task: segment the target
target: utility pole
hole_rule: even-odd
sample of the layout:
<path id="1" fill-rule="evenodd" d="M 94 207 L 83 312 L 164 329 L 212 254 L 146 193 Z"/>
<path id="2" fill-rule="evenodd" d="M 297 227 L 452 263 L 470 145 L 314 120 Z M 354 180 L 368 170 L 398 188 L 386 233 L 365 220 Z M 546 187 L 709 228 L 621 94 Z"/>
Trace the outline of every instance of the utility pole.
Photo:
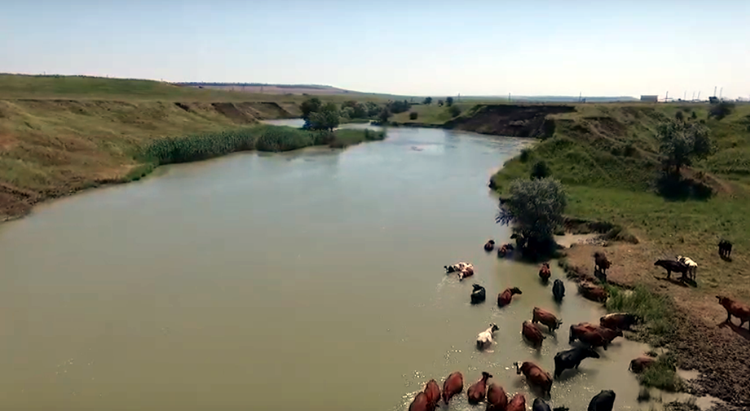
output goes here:
<path id="1" fill-rule="evenodd" d="M 697 98 L 698 100 L 699 101 L 700 101 L 700 97 L 701 91 L 699 91 L 698 94 Z"/>
<path id="2" fill-rule="evenodd" d="M 719 98 L 721 101 L 722 97 L 723 91 L 723 86 L 720 90 Z"/>
<path id="3" fill-rule="evenodd" d="M 665 103 L 668 102 L 669 97 L 668 96 L 668 91 L 666 91 L 665 100 L 664 99 Z"/>
<path id="4" fill-rule="evenodd" d="M 716 97 L 716 92 L 717 86 L 716 87 L 715 85 L 714 92 L 713 96 Z"/>
<path id="5" fill-rule="evenodd" d="M 686 91 L 684 91 L 683 101 L 686 100 Z"/>
<path id="6" fill-rule="evenodd" d="M 512 101 L 511 98 L 511 93 L 509 93 L 508 101 L 511 102 Z"/>
<path id="7" fill-rule="evenodd" d="M 578 102 L 581 102 L 582 100 L 582 92 L 579 92 L 579 98 Z"/>
<path id="8" fill-rule="evenodd" d="M 691 101 L 695 101 L 695 90 L 694 92 L 693 90 L 692 95 Z"/>

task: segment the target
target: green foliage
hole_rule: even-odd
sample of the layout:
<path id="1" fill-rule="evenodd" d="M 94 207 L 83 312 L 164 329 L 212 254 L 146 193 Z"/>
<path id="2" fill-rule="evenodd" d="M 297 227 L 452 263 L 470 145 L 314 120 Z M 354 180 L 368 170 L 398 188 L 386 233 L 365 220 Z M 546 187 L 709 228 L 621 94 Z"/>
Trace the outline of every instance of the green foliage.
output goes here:
<path id="1" fill-rule="evenodd" d="M 567 203 L 566 195 L 560 182 L 549 178 L 543 178 L 534 180 L 516 180 L 511 183 L 508 198 L 500 207 L 496 222 L 506 225 L 513 225 L 517 232 L 527 239 L 542 243 L 551 239 L 555 230 L 563 221 L 563 216 Z"/>
<path id="2" fill-rule="evenodd" d="M 675 115 L 675 120 L 680 122 L 684 121 L 684 113 L 680 110 L 678 110 Z"/>
<path id="3" fill-rule="evenodd" d="M 668 169 L 675 168 L 675 173 L 679 173 L 681 167 L 691 165 L 693 159 L 701 159 L 707 157 L 711 152 L 711 141 L 709 136 L 708 129 L 699 124 L 694 123 L 676 122 L 669 122 L 659 126 L 658 133 L 660 140 L 660 152 L 663 157 L 663 164 Z"/>
<path id="4" fill-rule="evenodd" d="M 647 329 L 647 337 L 650 343 L 655 346 L 662 346 L 672 338 L 676 330 L 674 308 L 668 297 L 650 292 L 646 286 L 641 285 L 630 291 L 610 286 L 608 290 L 610 295 L 606 303 L 607 310 L 611 312 L 626 312 L 638 315 L 644 319 Z"/>
<path id="5" fill-rule="evenodd" d="M 432 97 L 426 97 L 423 102 L 423 104 L 428 105 L 430 105 L 432 102 Z"/>
<path id="6" fill-rule="evenodd" d="M 387 104 L 388 108 L 390 112 L 396 114 L 405 112 L 409 110 L 411 106 L 409 102 L 405 100 L 403 101 L 392 101 Z"/>
<path id="7" fill-rule="evenodd" d="M 380 112 L 381 111 L 381 107 L 377 104 L 373 102 L 367 102 L 366 105 L 367 116 L 369 117 L 373 117 L 377 116 Z"/>
<path id="8" fill-rule="evenodd" d="M 461 110 L 459 106 L 455 105 L 452 105 L 448 110 L 452 117 L 456 117 L 460 115 L 461 114 Z"/>
<path id="9" fill-rule="evenodd" d="M 733 103 L 722 101 L 711 108 L 709 112 L 709 118 L 714 117 L 718 120 L 721 120 L 731 114 L 734 110 L 735 106 Z"/>
<path id="10" fill-rule="evenodd" d="M 551 171 L 547 163 L 543 160 L 539 160 L 532 166 L 531 177 L 533 179 L 539 179 L 548 177 L 551 175 Z"/>
<path id="11" fill-rule="evenodd" d="M 527 148 L 523 149 L 522 150 L 519 157 L 520 161 L 524 163 L 528 161 L 531 155 L 531 149 Z"/>
<path id="12" fill-rule="evenodd" d="M 673 353 L 668 353 L 658 358 L 654 364 L 643 372 L 639 377 L 640 382 L 645 386 L 652 387 L 671 392 L 676 392 L 684 389 L 685 385 L 681 378 L 676 373 L 676 359 Z"/>
<path id="13" fill-rule="evenodd" d="M 255 143 L 261 131 L 256 126 L 232 131 L 174 138 L 169 138 L 157 140 L 148 145 L 141 155 L 147 160 L 155 162 L 160 165 L 196 161 L 215 157 L 237 151 L 255 149 Z M 288 127 L 284 129 L 296 130 Z"/>
<path id="14" fill-rule="evenodd" d="M 353 100 L 349 100 L 342 103 L 342 113 L 347 112 L 347 118 L 354 119 L 363 119 L 368 117 L 368 108 L 364 104 L 357 102 Z"/>
<path id="15" fill-rule="evenodd" d="M 442 107 L 444 105 L 444 101 L 441 99 L 439 100 L 438 101 L 438 106 Z"/>
<path id="16" fill-rule="evenodd" d="M 692 110 L 690 118 L 694 120 L 697 119 L 697 114 L 694 110 L 693 112 Z"/>
<path id="17" fill-rule="evenodd" d="M 320 99 L 316 97 L 311 98 L 306 100 L 299 106 L 302 112 L 302 118 L 307 121 L 312 113 L 320 111 L 321 107 L 322 107 L 322 103 Z"/>
<path id="18" fill-rule="evenodd" d="M 453 105 L 453 97 L 447 97 L 446 100 L 446 105 L 449 107 Z"/>
<path id="19" fill-rule="evenodd" d="M 418 118 L 418 113 L 416 112 L 410 112 L 409 115 L 409 119 L 412 120 L 417 120 Z"/>
<path id="20" fill-rule="evenodd" d="M 340 112 L 334 103 L 328 103 L 321 108 L 319 112 L 312 112 L 306 122 L 305 127 L 306 129 L 315 130 L 324 130 L 333 131 L 333 129 L 339 126 L 340 118 Z"/>
<path id="21" fill-rule="evenodd" d="M 380 112 L 378 115 L 378 119 L 379 121 L 382 125 L 386 125 L 388 123 L 388 119 L 391 117 L 391 113 L 388 107 L 384 107 Z"/>

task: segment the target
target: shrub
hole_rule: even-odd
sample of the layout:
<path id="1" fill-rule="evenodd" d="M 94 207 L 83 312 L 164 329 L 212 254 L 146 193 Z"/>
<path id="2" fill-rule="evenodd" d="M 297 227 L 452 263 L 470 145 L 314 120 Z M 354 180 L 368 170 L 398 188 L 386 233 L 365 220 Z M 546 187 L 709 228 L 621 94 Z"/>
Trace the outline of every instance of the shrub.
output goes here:
<path id="1" fill-rule="evenodd" d="M 453 98 L 451 97 L 447 97 L 445 101 L 447 106 L 449 106 L 449 107 L 453 105 Z"/>
<path id="2" fill-rule="evenodd" d="M 563 223 L 563 213 L 567 204 L 567 199 L 561 183 L 548 177 L 534 180 L 524 180 L 518 179 L 512 182 L 509 188 L 509 196 L 504 202 L 500 204 L 496 222 L 507 225 L 513 224 L 515 229 L 527 243 L 539 244 L 549 241 L 552 237 L 555 229 Z"/>
<path id="3" fill-rule="evenodd" d="M 721 120 L 727 116 L 733 111 L 735 107 L 733 103 L 727 102 L 721 102 L 714 106 L 713 106 L 709 112 L 709 118 L 714 117 L 718 120 Z"/>
<path id="4" fill-rule="evenodd" d="M 677 111 L 675 115 L 675 119 L 678 121 L 684 121 L 684 113 L 681 111 Z"/>
<path id="5" fill-rule="evenodd" d="M 430 105 L 432 102 L 432 98 L 430 97 L 426 97 L 424 100 L 423 104 L 428 105 Z"/>
<path id="6" fill-rule="evenodd" d="M 697 120 L 697 115 L 695 111 L 692 111 L 691 115 L 691 119 L 695 120 L 696 118 Z"/>
<path id="7" fill-rule="evenodd" d="M 416 112 L 410 112 L 409 115 L 409 119 L 412 120 L 417 120 L 418 116 L 418 113 Z"/>
<path id="8" fill-rule="evenodd" d="M 551 171 L 547 163 L 543 160 L 539 160 L 532 166 L 531 177 L 533 179 L 538 179 L 545 178 L 551 175 Z"/>
<path id="9" fill-rule="evenodd" d="M 529 159 L 531 154 L 531 150 L 527 148 L 523 149 L 522 150 L 519 158 L 521 162 L 526 163 Z"/>
<path id="10" fill-rule="evenodd" d="M 700 124 L 679 122 L 669 122 L 659 126 L 658 135 L 661 141 L 660 152 L 663 158 L 663 163 L 666 169 L 675 168 L 675 174 L 679 174 L 681 167 L 691 165 L 693 159 L 705 158 L 711 152 L 712 146 L 708 131 L 705 127 Z"/>
<path id="11" fill-rule="evenodd" d="M 454 105 L 449 108 L 449 112 L 452 117 L 456 117 L 460 115 L 461 114 L 461 110 L 458 106 Z"/>

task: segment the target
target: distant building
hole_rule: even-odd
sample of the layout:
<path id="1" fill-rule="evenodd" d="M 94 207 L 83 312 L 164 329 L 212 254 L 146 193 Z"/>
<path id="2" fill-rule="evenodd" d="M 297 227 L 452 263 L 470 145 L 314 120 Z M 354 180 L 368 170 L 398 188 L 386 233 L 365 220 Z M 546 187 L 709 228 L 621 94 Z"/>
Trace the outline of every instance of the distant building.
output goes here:
<path id="1" fill-rule="evenodd" d="M 640 101 L 643 102 L 658 102 L 658 95 L 641 95 L 640 97 Z"/>

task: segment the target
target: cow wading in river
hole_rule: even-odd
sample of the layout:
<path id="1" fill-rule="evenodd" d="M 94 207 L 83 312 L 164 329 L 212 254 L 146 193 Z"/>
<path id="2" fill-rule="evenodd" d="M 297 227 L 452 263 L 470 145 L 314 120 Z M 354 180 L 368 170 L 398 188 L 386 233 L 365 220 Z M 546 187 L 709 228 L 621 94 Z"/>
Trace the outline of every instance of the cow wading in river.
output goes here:
<path id="1" fill-rule="evenodd" d="M 493 376 L 486 372 L 482 372 L 482 376 L 480 380 L 470 386 L 467 392 L 468 400 L 469 404 L 475 405 L 484 400 L 486 395 L 487 387 L 487 380 Z"/>
<path id="2" fill-rule="evenodd" d="M 520 367 L 518 362 L 514 363 L 517 369 L 517 374 L 523 374 L 526 378 L 529 385 L 535 386 L 541 389 L 546 396 L 549 396 L 551 392 L 552 382 L 552 377 L 550 374 L 534 363 L 529 361 L 521 363 Z"/>
<path id="3" fill-rule="evenodd" d="M 509 304 L 512 300 L 513 295 L 519 294 L 518 295 L 522 294 L 521 290 L 516 287 L 508 288 L 499 294 L 497 302 L 499 307 L 503 307 Z"/>
<path id="4" fill-rule="evenodd" d="M 443 385 L 442 397 L 446 405 L 447 405 L 452 397 L 462 392 L 463 390 L 463 376 L 461 372 L 452 372 L 446 379 Z"/>
<path id="5" fill-rule="evenodd" d="M 499 384 L 491 383 L 489 386 L 487 394 L 487 406 L 486 411 L 505 411 L 508 406 L 508 400 L 507 395 L 503 387 Z"/>
<path id="6" fill-rule="evenodd" d="M 559 328 L 563 321 L 557 319 L 555 315 L 548 311 L 535 306 L 532 311 L 532 322 L 535 323 L 539 322 L 547 326 L 550 332 L 554 331 Z"/>
<path id="7" fill-rule="evenodd" d="M 575 348 L 557 353 L 554 358 L 555 365 L 554 376 L 557 379 L 565 369 L 577 369 L 582 361 L 587 358 L 600 358 L 600 356 L 594 349 L 587 347 L 575 347 Z"/>

